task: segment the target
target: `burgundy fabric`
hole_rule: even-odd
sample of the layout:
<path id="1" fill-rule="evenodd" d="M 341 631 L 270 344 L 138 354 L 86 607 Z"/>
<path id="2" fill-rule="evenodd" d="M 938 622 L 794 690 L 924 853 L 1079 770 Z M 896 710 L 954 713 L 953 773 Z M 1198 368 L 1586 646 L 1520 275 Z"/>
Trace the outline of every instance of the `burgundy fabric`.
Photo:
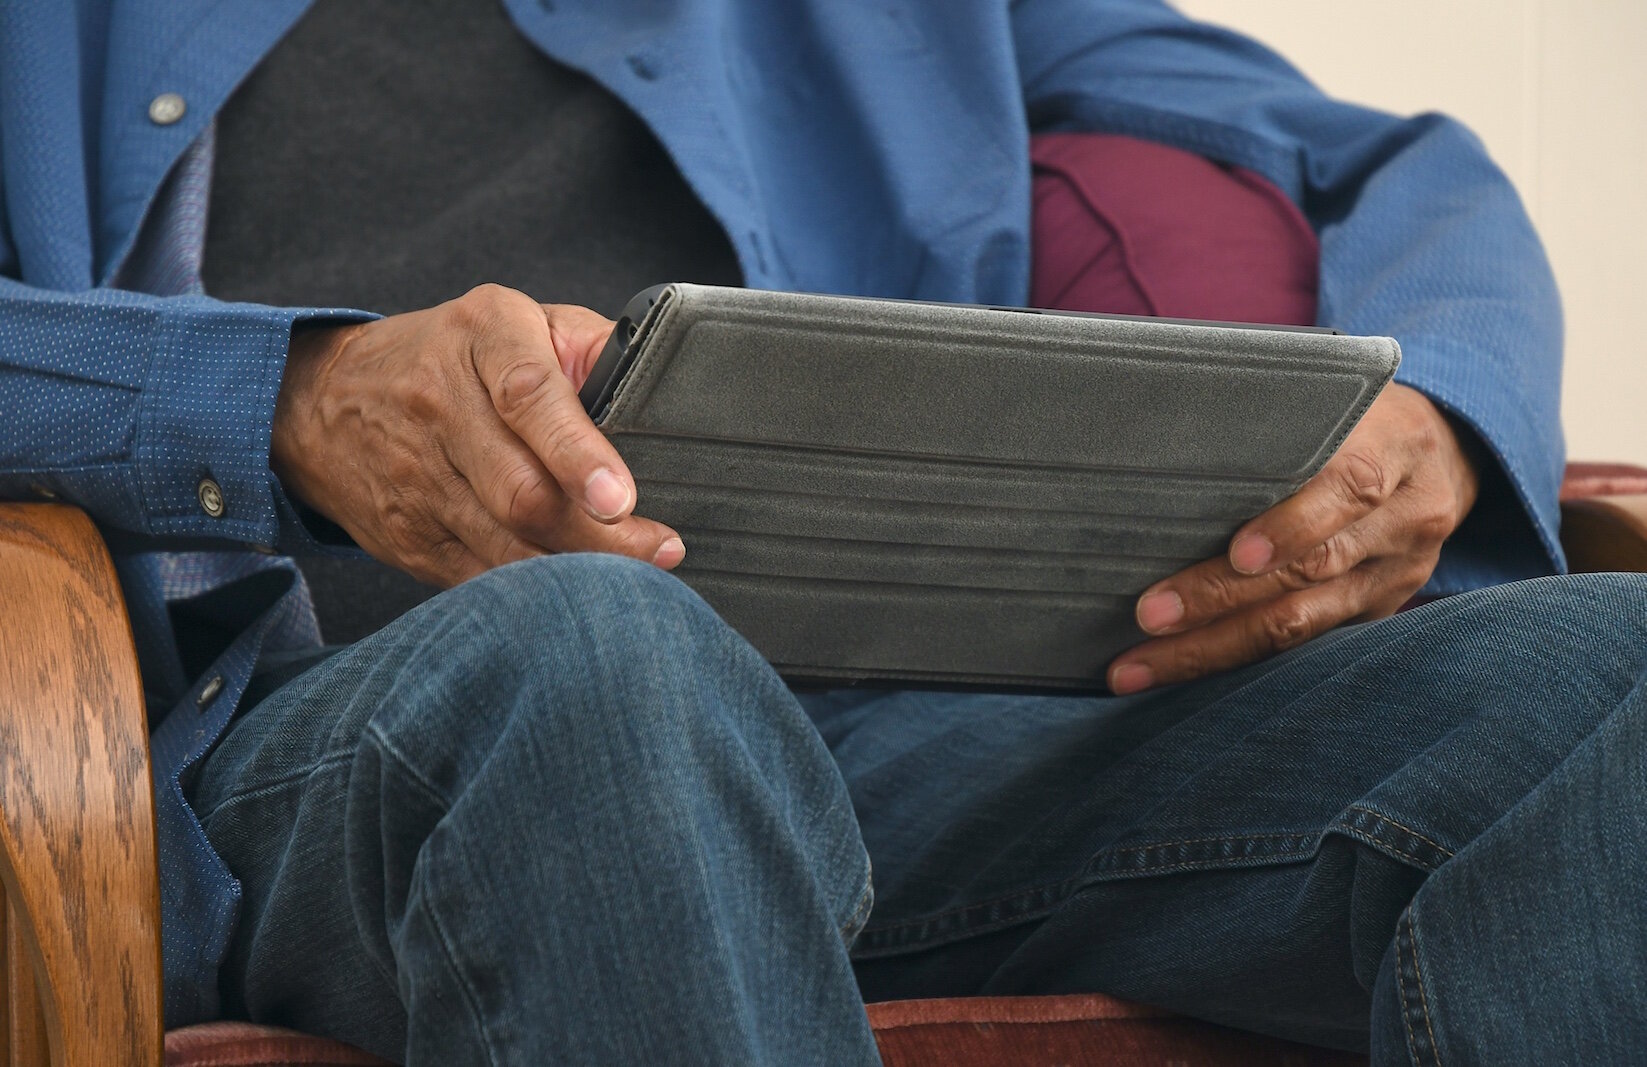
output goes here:
<path id="1" fill-rule="evenodd" d="M 215 1022 L 169 1031 L 165 1037 L 165 1067 L 389 1067 L 386 1061 L 342 1043 L 278 1028 L 242 1022 Z"/>
<path id="2" fill-rule="evenodd" d="M 867 1006 L 885 1067 L 1052 1067 L 1157 1067 L 1178 1063 L 1209 1067 L 1362 1067 L 1367 1061 L 1363 1056 L 1314 1048 L 1231 1030 L 1098 995 L 1043 997 L 977 998 L 892 1002 Z"/>
<path id="3" fill-rule="evenodd" d="M 1056 1064 L 1074 1067 L 1151 1067 L 1178 1062 L 1206 1067 L 1362 1067 L 1364 1057 L 1316 1049 L 1218 1027 L 1101 995 L 1042 997 L 964 998 L 892 1002 L 869 1005 L 867 1009 L 886 1067 L 1032 1067 Z M 166 1067 L 384 1067 L 386 1062 L 339 1042 L 248 1023 L 220 1022 L 174 1030 L 166 1035 Z"/>
<path id="4" fill-rule="evenodd" d="M 1574 462 L 1567 465 L 1560 496 L 1563 501 L 1599 496 L 1647 495 L 1647 468 L 1624 464 Z"/>
<path id="5" fill-rule="evenodd" d="M 1304 215 L 1277 187 L 1252 172 L 1216 164 L 1192 153 L 1126 137 L 1100 134 L 1046 134 L 1032 138 L 1033 196 L 1031 305 L 1045 308 L 1200 319 L 1307 325 L 1316 322 L 1319 244 Z"/>

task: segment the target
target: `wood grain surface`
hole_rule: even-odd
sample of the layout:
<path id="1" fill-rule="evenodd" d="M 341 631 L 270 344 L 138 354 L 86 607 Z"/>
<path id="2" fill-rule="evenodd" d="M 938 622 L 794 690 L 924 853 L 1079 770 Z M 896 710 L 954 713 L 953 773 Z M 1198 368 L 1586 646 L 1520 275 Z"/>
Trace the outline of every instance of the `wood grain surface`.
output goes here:
<path id="1" fill-rule="evenodd" d="M 58 504 L 0 504 L 0 877 L 10 907 L 0 1001 L 5 1003 L 5 1064 L 21 1067 L 158 1067 L 163 1053 L 158 872 L 145 714 L 131 632 L 112 565 L 94 526 L 81 512 Z M 35 1028 L 43 1026 L 46 1051 Z"/>
<path id="2" fill-rule="evenodd" d="M 1570 568 L 1575 572 L 1619 571 L 1647 572 L 1647 495 L 1599 496 L 1566 501 L 1562 506 L 1562 541 L 1568 556 Z"/>

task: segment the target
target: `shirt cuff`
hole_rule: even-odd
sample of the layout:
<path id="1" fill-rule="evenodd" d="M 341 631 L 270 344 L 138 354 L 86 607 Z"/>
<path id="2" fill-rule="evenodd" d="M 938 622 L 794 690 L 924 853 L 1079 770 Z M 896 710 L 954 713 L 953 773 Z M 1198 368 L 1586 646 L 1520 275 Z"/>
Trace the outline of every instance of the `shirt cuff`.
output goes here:
<path id="1" fill-rule="evenodd" d="M 202 298 L 175 302 L 160 319 L 142 395 L 132 453 L 149 534 L 157 537 L 226 540 L 273 547 L 292 536 L 291 523 L 281 521 L 291 510 L 268 466 L 272 421 L 294 324 L 313 321 L 362 322 L 378 317 L 367 312 L 337 308 L 286 308 L 224 303 Z"/>

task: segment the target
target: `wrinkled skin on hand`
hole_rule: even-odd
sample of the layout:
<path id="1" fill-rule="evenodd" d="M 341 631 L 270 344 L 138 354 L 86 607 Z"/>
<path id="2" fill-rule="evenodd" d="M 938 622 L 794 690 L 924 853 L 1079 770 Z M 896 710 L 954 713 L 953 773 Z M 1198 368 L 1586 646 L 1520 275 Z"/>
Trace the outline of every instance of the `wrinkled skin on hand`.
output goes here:
<path id="1" fill-rule="evenodd" d="M 367 553 L 426 582 L 448 587 L 500 564 L 550 552 L 587 550 L 619 553 L 673 568 L 685 555 L 675 531 L 634 514 L 635 482 L 620 457 L 585 413 L 576 395 L 614 325 L 583 307 L 539 304 L 520 292 L 488 284 L 444 305 L 362 324 L 304 329 L 295 332 L 271 431 L 271 464 L 288 492 L 347 531 Z"/>
<path id="2" fill-rule="evenodd" d="M 1192 679 L 1265 659 L 1340 625 L 1393 615 L 1428 579 L 1438 562 L 1442 542 L 1461 524 L 1476 500 L 1479 477 L 1456 431 L 1431 401 L 1410 387 L 1392 384 L 1380 395 L 1331 461 L 1295 494 L 1240 528 L 1226 555 L 1199 563 L 1149 588 L 1136 605 L 1137 622 L 1152 638 L 1117 657 L 1107 670 L 1110 689 L 1122 694 Z"/>

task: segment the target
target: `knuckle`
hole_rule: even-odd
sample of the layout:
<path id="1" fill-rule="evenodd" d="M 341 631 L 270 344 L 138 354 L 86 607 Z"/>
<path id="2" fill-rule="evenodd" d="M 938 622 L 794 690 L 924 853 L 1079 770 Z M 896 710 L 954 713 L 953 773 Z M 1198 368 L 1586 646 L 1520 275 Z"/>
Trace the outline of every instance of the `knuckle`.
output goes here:
<path id="1" fill-rule="evenodd" d="M 1345 501 L 1360 508 L 1370 510 L 1382 505 L 1389 497 L 1394 487 L 1387 465 L 1375 457 L 1363 451 L 1345 455 L 1338 481 L 1338 488 Z"/>
<path id="2" fill-rule="evenodd" d="M 1438 553 L 1431 553 L 1416 558 L 1403 569 L 1398 579 L 1399 587 L 1409 594 L 1418 591 L 1429 581 L 1439 560 Z"/>
<path id="3" fill-rule="evenodd" d="M 1283 602 L 1260 615 L 1261 637 L 1268 646 L 1278 651 L 1283 651 L 1300 645 L 1314 635 L 1314 621 L 1307 609 L 1298 604 Z"/>
<path id="4" fill-rule="evenodd" d="M 1339 573 L 1343 551 L 1334 539 L 1330 539 L 1317 545 L 1285 568 L 1283 573 L 1289 585 L 1295 588 L 1301 588 L 1319 583 Z"/>
<path id="5" fill-rule="evenodd" d="M 1184 680 L 1202 677 L 1218 669 L 1209 650 L 1203 644 L 1196 642 L 1187 642 L 1174 649 L 1168 661 L 1158 671 L 1163 680 Z"/>
<path id="6" fill-rule="evenodd" d="M 1241 602 L 1238 584 L 1241 579 L 1218 571 L 1210 571 L 1202 575 L 1196 598 L 1204 609 L 1216 614 L 1222 614 L 1235 609 Z"/>
<path id="7" fill-rule="evenodd" d="M 625 522 L 597 531 L 597 535 L 604 543 L 602 550 L 647 561 L 656 553 L 655 537 L 649 528 L 636 523 Z"/>
<path id="8" fill-rule="evenodd" d="M 534 531 L 543 525 L 552 508 L 551 495 L 542 478 L 528 465 L 515 465 L 502 476 L 498 497 L 503 503 L 501 518 L 505 527 L 517 533 Z"/>
<path id="9" fill-rule="evenodd" d="M 1428 545 L 1440 544 L 1454 532 L 1455 524 L 1452 516 L 1443 510 L 1435 510 L 1426 513 L 1414 521 L 1413 532 L 1421 543 Z"/>
<path id="10" fill-rule="evenodd" d="M 477 338 L 485 338 L 496 334 L 507 323 L 518 318 L 524 313 L 542 314 L 537 311 L 538 305 L 523 293 L 496 283 L 484 283 L 473 288 L 445 306 L 453 325 L 463 332 Z"/>
<path id="11" fill-rule="evenodd" d="M 540 402 L 547 393 L 552 374 L 559 374 L 559 368 L 531 358 L 517 358 L 504 365 L 496 376 L 493 392 L 495 405 L 499 413 L 507 417 L 517 416 Z"/>
<path id="12" fill-rule="evenodd" d="M 581 453 L 583 444 L 582 431 L 588 422 L 580 408 L 573 409 L 562 406 L 555 406 L 546 410 L 541 418 L 541 440 L 547 453 L 540 457 L 551 470 L 564 471 L 576 462 Z"/>

